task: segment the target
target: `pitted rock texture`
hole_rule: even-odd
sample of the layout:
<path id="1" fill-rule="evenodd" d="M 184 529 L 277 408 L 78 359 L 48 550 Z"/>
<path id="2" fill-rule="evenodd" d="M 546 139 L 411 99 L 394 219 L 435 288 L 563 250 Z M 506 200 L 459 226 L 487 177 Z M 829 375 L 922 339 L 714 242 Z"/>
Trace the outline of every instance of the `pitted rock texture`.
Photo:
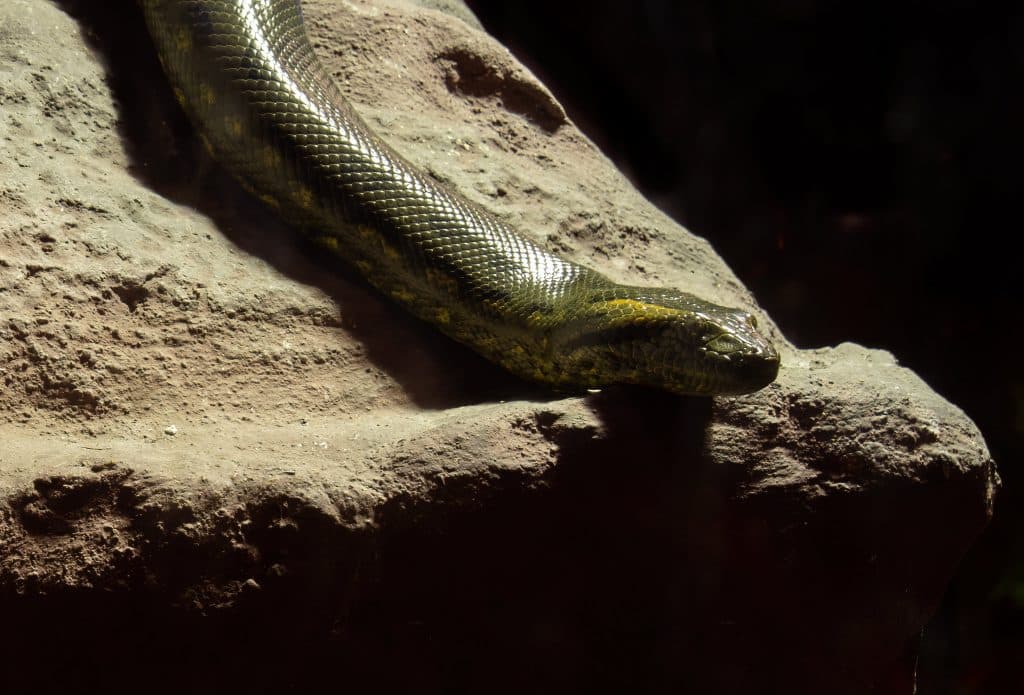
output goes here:
<path id="1" fill-rule="evenodd" d="M 779 381 L 759 393 L 736 398 L 688 399 L 625 388 L 584 395 L 555 394 L 518 381 L 394 308 L 351 275 L 317 256 L 207 157 L 171 96 L 133 4 L 10 0 L 0 6 L 0 598 L 6 625 L 2 655 L 34 685 L 129 690 L 157 669 L 172 688 L 300 687 L 336 675 L 387 691 L 660 692 L 703 688 L 718 692 L 911 692 L 917 635 L 960 557 L 987 520 L 999 480 L 980 434 L 968 419 L 887 354 L 851 345 L 803 352 L 790 346 L 704 239 L 689 234 L 643 199 L 575 127 L 550 93 L 471 19 L 396 0 L 308 0 L 303 4 L 315 45 L 359 111 L 386 140 L 413 161 L 547 246 L 625 282 L 676 286 L 759 314 L 784 353 Z"/>

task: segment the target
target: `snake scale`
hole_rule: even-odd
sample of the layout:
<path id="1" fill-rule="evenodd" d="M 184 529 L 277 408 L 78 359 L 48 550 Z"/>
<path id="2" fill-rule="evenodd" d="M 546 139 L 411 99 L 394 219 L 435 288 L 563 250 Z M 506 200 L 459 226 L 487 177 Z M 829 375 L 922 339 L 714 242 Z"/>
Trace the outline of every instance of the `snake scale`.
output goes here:
<path id="1" fill-rule="evenodd" d="M 357 269 L 372 285 L 415 315 L 517 375 L 561 388 L 594 388 L 620 383 L 640 384 L 684 394 L 732 394 L 756 391 L 775 379 L 780 357 L 746 312 L 717 305 L 678 290 L 620 285 L 588 268 L 549 253 L 487 211 L 418 170 L 376 136 L 350 106 L 315 53 L 306 32 L 299 0 L 139 0 L 159 57 L 179 100 L 214 156 L 241 181 L 322 245 Z"/>

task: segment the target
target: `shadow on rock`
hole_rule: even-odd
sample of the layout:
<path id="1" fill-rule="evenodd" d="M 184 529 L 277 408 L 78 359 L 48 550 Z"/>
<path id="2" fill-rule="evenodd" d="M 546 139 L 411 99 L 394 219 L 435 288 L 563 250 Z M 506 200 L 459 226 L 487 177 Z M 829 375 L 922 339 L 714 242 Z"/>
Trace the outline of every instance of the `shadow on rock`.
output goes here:
<path id="1" fill-rule="evenodd" d="M 543 400 L 555 397 L 550 391 L 519 380 L 390 303 L 338 260 L 324 257 L 323 251 L 248 192 L 208 154 L 176 100 L 160 65 L 140 11 L 135 2 L 90 3 L 83 0 L 58 0 L 61 7 L 79 22 L 88 44 L 102 57 L 111 89 L 120 109 L 120 128 L 132 174 L 148 187 L 171 201 L 196 209 L 213 220 L 220 231 L 244 252 L 257 256 L 297 283 L 314 286 L 330 296 L 343 311 L 339 324 L 366 347 L 368 358 L 398 381 L 417 404 L 426 408 L 447 408 L 480 402 L 526 398 Z"/>

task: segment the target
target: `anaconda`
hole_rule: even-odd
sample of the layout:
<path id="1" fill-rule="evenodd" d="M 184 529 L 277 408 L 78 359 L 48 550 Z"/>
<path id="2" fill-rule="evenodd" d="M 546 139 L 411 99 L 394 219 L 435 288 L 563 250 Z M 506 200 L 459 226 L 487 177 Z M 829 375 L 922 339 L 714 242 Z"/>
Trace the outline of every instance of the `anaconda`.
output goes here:
<path id="1" fill-rule="evenodd" d="M 619 285 L 598 272 L 548 252 L 482 208 L 417 169 L 374 134 L 353 109 L 314 52 L 305 27 L 300 0 L 139 0 L 159 57 L 180 102 L 215 157 L 239 179 L 325 247 L 356 268 L 373 286 L 420 318 L 519 376 L 564 388 L 592 388 L 621 383 L 640 384 L 684 394 L 735 394 L 758 390 L 776 379 L 779 354 L 759 331 L 752 315 L 673 289 Z"/>

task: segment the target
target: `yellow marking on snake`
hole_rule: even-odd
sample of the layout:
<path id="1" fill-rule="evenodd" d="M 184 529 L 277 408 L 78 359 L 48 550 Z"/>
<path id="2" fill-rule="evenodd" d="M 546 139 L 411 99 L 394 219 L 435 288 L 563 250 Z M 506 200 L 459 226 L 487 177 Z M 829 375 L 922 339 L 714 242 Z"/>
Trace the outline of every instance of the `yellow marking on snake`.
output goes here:
<path id="1" fill-rule="evenodd" d="M 244 130 L 244 125 L 241 119 L 237 117 L 228 117 L 226 120 L 226 125 L 230 134 L 235 137 L 242 137 Z"/>

